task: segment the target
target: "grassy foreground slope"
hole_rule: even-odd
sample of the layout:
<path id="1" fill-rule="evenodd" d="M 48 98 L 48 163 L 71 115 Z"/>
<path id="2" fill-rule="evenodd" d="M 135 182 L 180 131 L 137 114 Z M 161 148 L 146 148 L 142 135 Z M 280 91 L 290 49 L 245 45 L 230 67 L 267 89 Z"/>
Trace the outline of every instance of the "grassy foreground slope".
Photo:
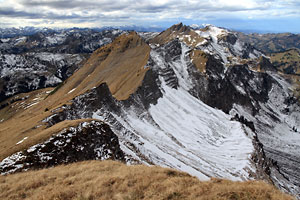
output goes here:
<path id="1" fill-rule="evenodd" d="M 226 180 L 214 179 L 208 182 L 201 182 L 196 178 L 184 173 L 170 169 L 153 166 L 151 167 L 139 165 L 133 166 L 128 166 L 119 162 L 111 161 L 87 161 L 36 171 L 32 171 L 4 176 L 0 176 L 0 199 L 62 199 L 66 200 L 71 199 L 85 200 L 104 199 L 182 199 L 205 199 L 209 200 L 216 199 L 232 199 L 236 200 L 249 199 L 266 200 L 270 199 L 279 200 L 288 200 L 293 198 L 280 192 L 272 186 L 262 182 L 253 181 L 243 182 L 234 182 Z"/>

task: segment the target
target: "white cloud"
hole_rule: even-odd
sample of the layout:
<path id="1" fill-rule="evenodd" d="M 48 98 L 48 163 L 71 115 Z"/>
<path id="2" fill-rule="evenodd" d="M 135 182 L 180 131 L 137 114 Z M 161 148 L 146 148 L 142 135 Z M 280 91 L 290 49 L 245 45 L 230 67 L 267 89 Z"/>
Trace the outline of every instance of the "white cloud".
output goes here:
<path id="1" fill-rule="evenodd" d="M 1 0 L 0 9 L 0 19 L 8 24 L 23 25 L 34 25 L 65 26 L 82 26 L 83 24 L 89 26 L 114 25 L 120 25 L 136 23 L 147 23 L 163 21 L 175 21 L 181 19 L 200 19 L 245 18 L 262 18 L 300 16 L 300 2 L 295 0 L 288 0 L 284 1 L 276 0 L 208 0 L 204 1 L 200 0 L 184 0 L 180 1 L 170 0 L 101 0 L 98 1 L 92 0 Z"/>

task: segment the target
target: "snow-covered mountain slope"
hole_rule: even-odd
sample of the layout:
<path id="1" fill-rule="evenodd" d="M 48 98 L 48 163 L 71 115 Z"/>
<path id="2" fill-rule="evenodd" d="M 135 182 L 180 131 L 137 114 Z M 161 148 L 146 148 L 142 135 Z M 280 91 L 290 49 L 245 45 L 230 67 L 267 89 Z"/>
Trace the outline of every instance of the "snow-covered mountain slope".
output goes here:
<path id="1" fill-rule="evenodd" d="M 15 27 L 9 28 L 0 28 L 0 38 L 11 38 L 21 36 L 27 36 L 32 35 L 38 32 L 55 32 L 55 30 L 48 28 L 30 27 L 26 26 L 28 27 L 13 28 Z"/>
<path id="2" fill-rule="evenodd" d="M 175 39 L 178 39 L 183 42 L 189 46 L 194 50 L 200 50 L 207 54 L 214 55 L 218 59 L 222 59 L 223 63 L 227 65 L 239 64 L 247 62 L 247 59 L 253 59 L 258 58 L 263 55 L 263 54 L 250 45 L 241 41 L 235 34 L 227 30 L 210 25 L 203 28 L 193 29 L 180 23 L 173 26 L 161 33 L 156 37 L 150 41 L 154 45 L 160 45 L 165 44 Z"/>
<path id="3" fill-rule="evenodd" d="M 299 131 L 299 102 L 294 99 L 290 84 L 269 66 L 265 67 L 267 58 L 254 48 L 238 40 L 236 35 L 226 30 L 211 26 L 195 30 L 178 23 L 149 41 L 149 46 L 135 33 L 122 35 L 111 44 L 97 50 L 81 69 L 64 82 L 63 86 L 41 103 L 25 112 L 37 112 L 46 108 L 48 110 L 39 121 L 50 127 L 62 121 L 86 118 L 93 118 L 106 122 L 117 136 L 122 150 L 128 163 L 141 163 L 167 166 L 191 173 L 204 180 L 213 177 L 227 178 L 232 180 L 263 179 L 272 182 L 280 188 L 296 195 L 300 180 L 298 175 L 299 167 L 297 163 L 299 152 Z M 10 168 L 18 163 L 7 157 Z"/>
<path id="4" fill-rule="evenodd" d="M 256 170 L 250 159 L 254 149 L 251 138 L 255 135 L 250 128 L 231 120 L 232 117 L 217 109 L 208 106 L 191 94 L 194 86 L 194 77 L 190 74 L 189 69 L 194 67 L 189 58 L 190 48 L 178 40 L 174 40 L 168 44 L 151 50 L 149 63 L 145 67 L 149 69 L 144 79 L 144 83 L 129 100 L 118 102 L 107 92 L 99 91 L 95 88 L 91 92 L 75 98 L 72 106 L 65 108 L 63 114 L 58 113 L 45 120 L 50 124 L 55 124 L 57 120 L 91 117 L 103 120 L 110 124 L 114 132 L 118 133 L 122 147 L 129 157 L 129 161 L 135 161 L 172 167 L 187 171 L 202 178 L 207 178 L 211 176 L 231 178 L 235 180 L 250 179 Z M 85 101 L 91 102 L 87 99 L 93 99 L 93 102 L 99 102 L 92 106 L 85 105 Z M 110 97 L 101 98 L 96 95 L 101 93 L 101 97 L 108 95 Z M 104 90 L 105 86 L 102 85 L 99 90 Z M 112 102 L 116 102 L 115 106 Z"/>
<path id="5" fill-rule="evenodd" d="M 241 41 L 232 33 L 224 29 L 220 28 L 210 25 L 202 29 L 194 31 L 204 39 L 201 44 L 197 44 L 198 49 L 202 50 L 207 53 L 216 55 L 221 58 L 224 64 L 230 64 L 234 63 L 241 62 L 242 59 L 255 58 L 262 56 L 262 53 L 257 50 L 251 46 Z"/>
<path id="6" fill-rule="evenodd" d="M 238 105 L 234 105 L 233 109 L 230 111 L 232 114 L 237 113 L 244 116 L 248 120 L 254 122 L 256 126 L 255 126 L 258 137 L 264 146 L 264 150 L 267 157 L 273 160 L 279 168 L 280 175 L 275 172 L 271 171 L 271 178 L 273 178 L 274 183 L 285 190 L 297 195 L 299 195 L 300 188 L 299 186 L 300 170 L 299 166 L 300 152 L 300 111 L 299 102 L 293 95 L 291 91 L 292 85 L 282 77 L 275 73 L 269 71 L 269 75 L 272 77 L 273 81 L 272 87 L 268 94 L 268 99 L 265 103 L 260 102 L 259 105 L 260 108 L 257 114 L 253 116 L 248 108 L 242 107 Z M 281 177 L 281 181 L 277 181 L 277 177 Z"/>
<path id="7" fill-rule="evenodd" d="M 229 120 L 232 118 L 219 110 L 210 107 L 206 105 L 200 100 L 192 96 L 188 91 L 190 86 L 186 62 L 187 52 L 188 48 L 184 47 L 181 55 L 173 62 L 167 64 L 159 53 L 152 49 L 151 56 L 154 62 L 151 69 L 162 75 L 157 77 L 160 84 L 159 88 L 162 93 L 162 97 L 158 99 L 156 104 L 150 104 L 148 110 L 143 110 L 134 104 L 125 109 L 120 105 L 121 113 L 107 112 L 103 108 L 93 113 L 93 118 L 98 118 L 103 120 L 107 119 L 116 132 L 121 133 L 120 137 L 124 149 L 131 149 L 130 151 L 124 151 L 135 159 L 145 163 L 167 166 L 185 171 L 197 176 L 202 179 L 206 179 L 211 176 L 226 178 L 237 180 L 250 179 L 249 173 L 255 171 L 249 158 L 254 149 L 251 140 L 251 131 L 239 123 Z M 173 88 L 167 78 L 164 70 L 172 70 L 177 75 L 178 81 L 177 88 Z M 136 149 L 133 151 L 127 143 L 134 145 Z M 128 140 L 127 134 L 130 134 L 133 139 Z M 142 157 L 136 153 L 143 153 Z M 188 77 L 182 77 L 185 73 Z M 148 95 L 152 96 L 150 90 Z M 106 116 L 113 115 L 113 117 Z M 118 125 L 115 126 L 116 121 Z"/>

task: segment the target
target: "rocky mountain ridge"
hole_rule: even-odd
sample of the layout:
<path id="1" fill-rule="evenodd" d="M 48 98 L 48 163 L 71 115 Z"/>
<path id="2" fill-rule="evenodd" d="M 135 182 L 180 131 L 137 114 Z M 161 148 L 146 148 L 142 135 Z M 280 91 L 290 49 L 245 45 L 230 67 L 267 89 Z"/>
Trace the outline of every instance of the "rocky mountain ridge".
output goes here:
<path id="1" fill-rule="evenodd" d="M 197 30 L 178 24 L 155 36 L 147 39 L 147 44 L 137 33 L 128 33 L 116 38 L 114 42 L 95 51 L 87 62 L 48 97 L 25 111 L 19 118 L 26 117 L 31 113 L 39 116 L 32 123 L 46 130 L 63 121 L 92 118 L 100 120 L 108 124 L 118 138 L 121 149 L 124 153 L 126 162 L 152 164 L 171 167 L 187 172 L 204 180 L 214 177 L 236 180 L 266 179 L 285 191 L 298 195 L 299 187 L 299 166 L 297 161 L 299 156 L 299 131 L 300 105 L 293 93 L 294 85 L 278 72 L 261 52 L 238 39 L 237 35 L 221 28 L 210 26 Z M 0 163 L 1 167 L 13 167 L 18 164 L 13 158 L 7 157 Z M 27 126 L 25 133 L 31 137 L 36 134 Z M 9 120 L 1 122 L 2 128 L 12 125 Z M 18 128 L 10 127 L 10 132 Z"/>

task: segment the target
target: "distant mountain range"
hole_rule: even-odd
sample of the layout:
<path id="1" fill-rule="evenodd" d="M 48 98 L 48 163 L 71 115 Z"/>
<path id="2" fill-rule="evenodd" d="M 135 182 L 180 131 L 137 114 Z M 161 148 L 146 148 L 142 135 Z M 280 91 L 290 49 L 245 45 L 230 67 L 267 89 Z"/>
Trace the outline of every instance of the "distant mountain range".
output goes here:
<path id="1" fill-rule="evenodd" d="M 294 48 L 300 48 L 300 34 L 285 33 L 281 33 L 275 34 L 276 33 L 261 34 L 253 33 L 249 34 L 245 34 L 240 32 L 237 32 L 238 37 L 243 41 L 248 43 L 254 46 L 259 49 L 265 53 L 269 53 L 280 52 Z"/>
<path id="2" fill-rule="evenodd" d="M 102 27 L 96 28 L 98 27 L 92 28 L 75 28 L 77 27 L 71 28 L 50 28 L 30 27 L 10 28 L 0 28 L 0 39 L 3 38 L 10 38 L 20 36 L 28 36 L 33 35 L 37 33 L 58 33 L 76 31 L 93 31 L 100 32 L 106 30 L 120 30 L 127 31 L 148 32 L 160 32 L 164 30 L 164 28 L 160 27 L 149 27 L 137 26 L 131 25 L 133 26 L 113 26 L 115 27 L 108 26 Z"/>

